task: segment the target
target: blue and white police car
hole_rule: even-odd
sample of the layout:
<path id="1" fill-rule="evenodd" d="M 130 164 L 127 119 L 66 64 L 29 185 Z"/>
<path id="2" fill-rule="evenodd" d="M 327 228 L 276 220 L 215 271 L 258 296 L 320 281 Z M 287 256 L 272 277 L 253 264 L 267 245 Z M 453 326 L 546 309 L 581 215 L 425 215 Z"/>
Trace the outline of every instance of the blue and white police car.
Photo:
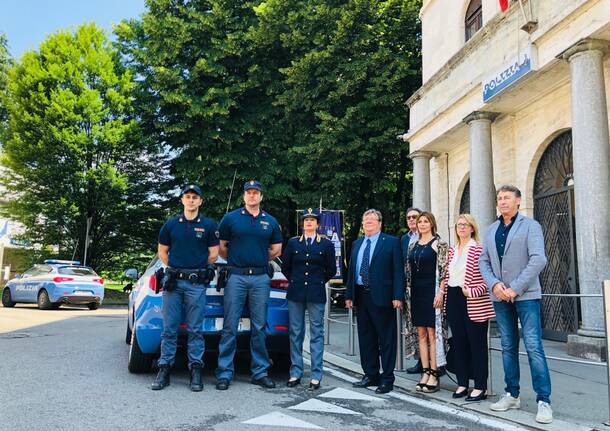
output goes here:
<path id="1" fill-rule="evenodd" d="M 55 260 L 45 260 L 43 264 L 34 265 L 18 277 L 8 281 L 2 292 L 2 303 L 4 307 L 13 307 L 18 303 L 36 303 L 41 310 L 58 309 L 61 304 L 80 305 L 85 305 L 92 310 L 97 309 L 104 299 L 104 280 L 97 275 L 94 270 L 89 267 L 81 265 L 79 261 Z"/>
<path id="2" fill-rule="evenodd" d="M 162 292 L 156 293 L 156 280 L 154 274 L 157 269 L 164 265 L 156 256 L 134 285 L 129 297 L 129 306 L 125 342 L 130 345 L 128 360 L 128 370 L 133 373 L 141 373 L 150 371 L 154 361 L 159 355 L 163 327 L 162 304 Z M 271 283 L 270 296 L 268 304 L 267 323 L 267 344 L 270 354 L 284 356 L 289 354 L 288 321 L 288 303 L 286 297 L 288 282 L 277 261 L 271 261 L 275 271 Z M 206 290 L 206 308 L 203 328 L 207 351 L 217 350 L 223 323 L 223 301 L 224 289 L 216 290 L 216 278 Z M 237 351 L 249 351 L 250 321 L 247 305 L 240 320 L 237 347 Z M 178 341 L 181 346 L 186 345 L 186 324 L 181 324 L 179 328 Z M 137 271 L 133 269 L 126 270 L 126 276 L 136 278 Z M 221 266 L 227 263 L 219 257 L 216 265 Z"/>

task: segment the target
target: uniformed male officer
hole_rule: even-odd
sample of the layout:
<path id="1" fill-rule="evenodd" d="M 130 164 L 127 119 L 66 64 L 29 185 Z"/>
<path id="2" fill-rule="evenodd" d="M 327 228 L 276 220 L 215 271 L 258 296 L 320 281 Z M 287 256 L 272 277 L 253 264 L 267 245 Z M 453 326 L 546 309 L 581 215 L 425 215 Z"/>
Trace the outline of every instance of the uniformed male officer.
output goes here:
<path id="1" fill-rule="evenodd" d="M 320 216 L 317 210 L 310 208 L 303 212 L 301 218 L 303 225 L 303 235 L 292 238 L 287 243 L 282 260 L 282 271 L 289 281 L 287 296 L 288 302 L 290 334 L 290 349 L 291 359 L 290 378 L 287 383 L 287 387 L 296 387 L 300 382 L 303 372 L 303 342 L 305 334 L 305 309 L 308 313 L 310 326 L 311 377 L 309 386 L 310 390 L 319 390 L 323 372 L 324 332 L 324 312 L 327 299 L 326 284 L 337 272 L 334 244 L 329 240 L 320 236 L 317 232 Z"/>
<path id="2" fill-rule="evenodd" d="M 161 343 L 161 355 L 158 362 L 159 372 L 152 386 L 152 390 L 160 390 L 170 384 L 170 369 L 174 362 L 177 345 L 177 330 L 181 323 L 183 307 L 188 336 L 188 358 L 191 374 L 190 387 L 192 391 L 203 391 L 201 372 L 203 365 L 202 359 L 205 347 L 202 327 L 205 313 L 207 285 L 203 283 L 205 269 L 209 263 L 214 263 L 217 259 L 219 247 L 219 237 L 216 223 L 198 213 L 203 202 L 201 189 L 196 185 L 188 185 L 181 192 L 181 202 L 184 207 L 183 213 L 168 220 L 161 229 L 158 241 L 158 257 L 167 267 L 165 277 L 172 273 L 175 284 L 171 291 L 163 289 L 163 314 L 164 324 Z"/>
<path id="3" fill-rule="evenodd" d="M 225 215 L 219 224 L 220 242 L 220 255 L 228 260 L 229 276 L 224 292 L 224 323 L 219 348 L 218 367 L 216 371 L 217 382 L 216 387 L 219 391 L 228 389 L 234 373 L 234 359 L 239 321 L 247 298 L 251 324 L 250 348 L 251 352 L 251 382 L 266 388 L 274 388 L 275 384 L 267 373 L 270 363 L 266 345 L 266 334 L 265 330 L 271 277 L 268 262 L 281 254 L 282 238 L 279 224 L 270 214 L 260 209 L 262 198 L 262 186 L 258 181 L 253 180 L 244 183 L 244 206 Z"/>

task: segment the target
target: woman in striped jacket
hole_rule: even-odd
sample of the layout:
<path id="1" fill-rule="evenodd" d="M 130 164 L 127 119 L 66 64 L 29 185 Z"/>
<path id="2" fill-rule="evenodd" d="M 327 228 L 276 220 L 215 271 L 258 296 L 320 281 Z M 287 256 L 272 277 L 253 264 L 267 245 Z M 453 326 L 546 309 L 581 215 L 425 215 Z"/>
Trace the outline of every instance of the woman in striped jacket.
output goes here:
<path id="1" fill-rule="evenodd" d="M 488 349 L 487 342 L 488 320 L 495 316 L 487 287 L 479 271 L 478 261 L 482 251 L 482 246 L 479 242 L 477 223 L 470 214 L 461 214 L 458 218 L 455 228 L 457 243 L 449 249 L 444 281 L 435 300 L 435 307 L 444 306 L 452 334 L 456 373 L 459 386 L 453 394 L 453 399 L 467 396 L 466 401 L 480 401 L 486 399 L 488 368 Z M 469 378 L 471 371 L 474 382 L 474 390 L 468 395 Z"/>

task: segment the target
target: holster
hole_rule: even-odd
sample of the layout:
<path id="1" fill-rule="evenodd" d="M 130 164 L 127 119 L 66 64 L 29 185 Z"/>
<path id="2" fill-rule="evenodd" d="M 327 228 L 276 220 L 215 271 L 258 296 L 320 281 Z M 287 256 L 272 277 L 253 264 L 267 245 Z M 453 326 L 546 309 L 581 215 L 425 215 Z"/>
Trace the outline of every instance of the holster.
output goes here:
<path id="1" fill-rule="evenodd" d="M 223 266 L 218 268 L 218 275 L 216 289 L 219 293 L 221 291 L 220 290 L 225 288 L 230 275 L 229 268 L 225 266 Z"/>
<path id="2" fill-rule="evenodd" d="M 172 268 L 168 267 L 165 269 L 161 280 L 160 287 L 165 290 L 170 292 L 175 290 L 176 286 L 176 270 Z"/>
<path id="3" fill-rule="evenodd" d="M 205 285 L 209 285 L 214 278 L 216 274 L 216 269 L 215 265 L 211 264 L 208 264 L 205 269 L 202 270 L 198 272 L 199 277 L 199 281 L 200 283 Z"/>
<path id="4" fill-rule="evenodd" d="M 154 272 L 153 277 L 155 277 L 155 293 L 157 294 L 159 293 L 161 288 L 162 288 L 162 282 L 164 274 L 164 269 L 165 268 L 161 267 Z"/>

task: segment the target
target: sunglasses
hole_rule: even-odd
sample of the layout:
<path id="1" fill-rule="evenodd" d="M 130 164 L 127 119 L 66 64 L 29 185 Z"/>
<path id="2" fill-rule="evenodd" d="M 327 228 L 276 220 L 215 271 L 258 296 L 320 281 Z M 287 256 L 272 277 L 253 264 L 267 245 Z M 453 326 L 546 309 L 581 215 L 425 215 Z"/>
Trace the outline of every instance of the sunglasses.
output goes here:
<path id="1" fill-rule="evenodd" d="M 466 223 L 459 223 L 455 225 L 459 228 L 466 228 L 471 227 L 471 225 Z"/>
<path id="2" fill-rule="evenodd" d="M 413 219 L 417 219 L 418 217 L 418 215 L 413 215 L 405 217 L 407 218 L 407 220 Z"/>

